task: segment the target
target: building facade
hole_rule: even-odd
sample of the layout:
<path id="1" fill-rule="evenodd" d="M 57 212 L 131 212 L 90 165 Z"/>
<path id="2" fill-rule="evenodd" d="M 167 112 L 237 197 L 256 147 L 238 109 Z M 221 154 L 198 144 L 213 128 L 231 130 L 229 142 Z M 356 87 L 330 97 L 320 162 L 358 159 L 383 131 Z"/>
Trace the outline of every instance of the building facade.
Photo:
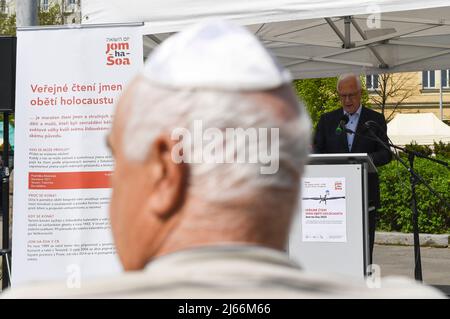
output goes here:
<path id="1" fill-rule="evenodd" d="M 366 85 L 369 95 L 369 101 L 375 109 L 381 111 L 384 99 L 385 110 L 384 113 L 388 120 L 392 119 L 396 113 L 433 113 L 439 118 L 448 123 L 450 120 L 450 70 L 431 70 L 419 72 L 414 72 L 396 73 L 388 75 L 366 75 Z M 442 113 L 440 106 L 442 103 Z"/>
<path id="2" fill-rule="evenodd" d="M 15 0 L 0 0 L 0 14 L 3 14 L 10 15 L 15 13 Z"/>

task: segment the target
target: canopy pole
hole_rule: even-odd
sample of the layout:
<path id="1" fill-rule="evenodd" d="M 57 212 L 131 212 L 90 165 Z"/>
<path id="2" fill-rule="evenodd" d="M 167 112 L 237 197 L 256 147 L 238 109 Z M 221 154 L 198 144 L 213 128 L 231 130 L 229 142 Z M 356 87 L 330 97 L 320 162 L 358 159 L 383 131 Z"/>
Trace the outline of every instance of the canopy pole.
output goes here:
<path id="1" fill-rule="evenodd" d="M 379 63 L 379 68 L 383 69 L 387 69 L 388 67 L 388 66 L 380 55 L 373 47 L 369 46 L 367 48 L 372 52 L 378 61 Z M 360 35 L 364 41 L 368 39 L 366 35 L 354 19 L 351 19 L 351 21 L 354 27 Z"/>
<path id="2" fill-rule="evenodd" d="M 347 48 L 351 48 L 351 28 L 350 30 L 351 24 L 351 17 L 349 16 L 345 16 L 347 17 L 344 17 L 345 36 L 344 43 L 344 48 L 349 49 Z"/>
<path id="3" fill-rule="evenodd" d="M 17 27 L 26 26 L 33 26 L 38 25 L 38 1 L 28 0 L 17 0 L 16 5 L 16 23 Z"/>
<path id="4" fill-rule="evenodd" d="M 325 18 L 326 21 L 333 30 L 335 33 L 340 39 L 344 44 L 345 46 L 345 37 L 341 32 L 334 22 L 329 18 Z"/>

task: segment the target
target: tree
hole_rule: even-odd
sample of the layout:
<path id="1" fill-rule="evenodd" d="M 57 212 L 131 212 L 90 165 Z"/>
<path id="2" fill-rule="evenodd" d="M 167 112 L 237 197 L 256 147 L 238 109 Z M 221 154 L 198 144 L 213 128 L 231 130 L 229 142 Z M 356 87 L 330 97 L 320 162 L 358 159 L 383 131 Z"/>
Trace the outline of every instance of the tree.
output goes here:
<path id="1" fill-rule="evenodd" d="M 380 74 L 378 77 L 378 89 L 374 90 L 370 97 L 370 102 L 381 110 L 381 113 L 385 116 L 387 123 L 391 120 L 397 108 L 402 104 L 410 97 L 412 96 L 413 92 L 409 84 L 414 75 L 410 73 L 399 73 L 395 74 Z M 387 106 L 392 107 L 390 112 L 387 116 Z"/>
<path id="2" fill-rule="evenodd" d="M 315 128 L 322 114 L 337 109 L 341 106 L 340 98 L 337 92 L 337 78 L 318 78 L 316 79 L 310 79 L 296 80 L 293 82 L 294 88 L 298 96 L 305 104 L 305 106 L 311 118 L 314 129 Z M 368 96 L 367 91 L 363 89 L 362 94 L 361 102 L 364 106 L 368 100 Z"/>
<path id="3" fill-rule="evenodd" d="M 337 109 L 340 105 L 339 97 L 336 91 L 337 78 L 320 78 L 316 79 L 310 79 L 294 80 L 294 87 L 299 97 L 305 104 L 305 106 L 311 118 L 314 127 L 315 127 L 322 114 L 332 110 Z"/>
<path id="4" fill-rule="evenodd" d="M 64 23 L 65 19 L 65 15 L 62 10 L 60 4 L 52 4 L 47 11 L 39 10 L 38 16 L 39 20 L 39 25 L 60 25 Z M 16 36 L 16 14 L 8 15 L 4 14 L 0 14 L 0 35 L 11 36 Z"/>
<path id="5" fill-rule="evenodd" d="M 5 14 L 0 14 L 0 35 L 9 36 L 14 36 L 16 32 L 16 18 L 15 14 L 13 15 L 8 16 Z"/>
<path id="6" fill-rule="evenodd" d="M 47 11 L 44 11 L 39 8 L 39 14 L 38 12 L 39 20 L 39 24 L 42 25 L 60 25 L 64 24 L 65 19 L 63 18 L 65 17 L 61 7 L 59 4 L 52 4 Z"/>

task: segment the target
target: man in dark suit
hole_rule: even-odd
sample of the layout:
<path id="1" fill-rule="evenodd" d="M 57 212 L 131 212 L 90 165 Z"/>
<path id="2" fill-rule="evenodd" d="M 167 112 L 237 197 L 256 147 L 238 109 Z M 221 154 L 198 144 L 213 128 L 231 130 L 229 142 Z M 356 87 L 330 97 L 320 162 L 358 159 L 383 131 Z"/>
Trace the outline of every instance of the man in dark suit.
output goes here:
<path id="1" fill-rule="evenodd" d="M 382 140 L 387 144 L 387 129 L 386 122 L 383 115 L 367 108 L 361 105 L 361 95 L 362 91 L 361 82 L 358 75 L 352 74 L 344 74 L 338 79 L 337 90 L 341 100 L 342 108 L 322 115 L 317 126 L 314 138 L 314 153 L 368 153 L 375 165 L 379 166 L 387 164 L 391 159 L 391 153 L 376 141 L 370 138 L 370 134 L 364 124 L 368 121 L 373 121 L 377 123 L 373 131 Z M 376 211 L 380 206 L 380 195 L 378 174 L 374 173 L 370 173 L 368 178 L 369 190 L 369 236 L 370 258 L 369 263 L 372 263 L 372 257 L 376 224 Z M 344 116 L 348 117 L 348 123 L 345 125 L 347 129 L 357 132 L 353 134 L 337 131 L 336 129 Z"/>

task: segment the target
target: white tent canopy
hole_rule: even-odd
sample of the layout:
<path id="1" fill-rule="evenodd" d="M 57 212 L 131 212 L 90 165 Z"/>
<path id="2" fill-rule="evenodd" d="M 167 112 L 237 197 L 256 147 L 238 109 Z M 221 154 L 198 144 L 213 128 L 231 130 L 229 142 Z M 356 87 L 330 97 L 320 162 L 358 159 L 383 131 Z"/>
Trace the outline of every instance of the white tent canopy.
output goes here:
<path id="1" fill-rule="evenodd" d="M 395 118 L 388 123 L 387 133 L 392 142 L 397 145 L 407 145 L 414 141 L 421 145 L 433 145 L 434 140 L 435 142 L 441 141 L 445 143 L 450 143 L 450 127 L 441 121 L 432 113 L 419 113 L 417 114 L 397 114 Z"/>
<path id="2" fill-rule="evenodd" d="M 144 41 L 148 52 L 172 33 L 180 30 L 193 23 L 207 18 L 218 17 L 231 20 L 239 24 L 248 26 L 293 74 L 295 78 L 327 77 L 346 72 L 365 73 L 365 74 L 450 68 L 450 4 L 448 0 L 318 0 L 254 0 L 250 1 L 234 0 L 215 2 L 208 0 L 83 0 L 82 4 L 83 24 L 144 22 L 143 34 L 149 35 Z"/>

